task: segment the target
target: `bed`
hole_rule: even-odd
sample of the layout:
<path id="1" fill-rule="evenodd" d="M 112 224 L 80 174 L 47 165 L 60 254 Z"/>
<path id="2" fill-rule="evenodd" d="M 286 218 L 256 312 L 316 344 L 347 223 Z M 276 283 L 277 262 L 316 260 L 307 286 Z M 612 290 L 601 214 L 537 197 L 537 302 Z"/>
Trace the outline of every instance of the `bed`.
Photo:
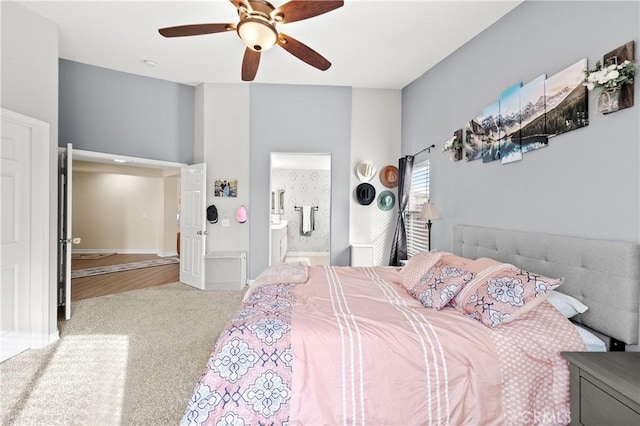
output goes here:
<path id="1" fill-rule="evenodd" d="M 585 303 L 590 308 L 570 320 L 630 345 L 638 342 L 638 302 L 640 274 L 640 247 L 631 243 L 590 240 L 476 227 L 455 226 L 451 253 L 435 252 L 418 255 L 404 267 L 328 267 L 294 264 L 271 267 L 259 276 L 241 306 L 218 339 L 180 424 L 250 425 L 381 424 L 534 424 L 538 418 L 549 424 L 566 424 L 570 421 L 568 401 L 569 373 L 561 351 L 585 351 L 585 344 L 574 324 L 546 300 L 546 294 L 559 290 Z M 506 288 L 493 285 L 506 277 L 526 283 L 524 292 L 494 292 Z M 499 296 L 488 304 L 488 294 Z"/>

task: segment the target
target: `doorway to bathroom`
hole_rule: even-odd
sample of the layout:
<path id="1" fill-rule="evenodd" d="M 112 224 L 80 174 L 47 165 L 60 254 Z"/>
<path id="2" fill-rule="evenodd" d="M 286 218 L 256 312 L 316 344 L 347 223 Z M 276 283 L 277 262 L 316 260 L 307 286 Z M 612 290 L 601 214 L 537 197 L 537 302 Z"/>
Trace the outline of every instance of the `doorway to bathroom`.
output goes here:
<path id="1" fill-rule="evenodd" d="M 270 245 L 270 265 L 292 262 L 302 262 L 311 265 L 326 265 L 330 264 L 331 200 L 331 155 L 326 153 L 271 153 L 270 180 Z"/>

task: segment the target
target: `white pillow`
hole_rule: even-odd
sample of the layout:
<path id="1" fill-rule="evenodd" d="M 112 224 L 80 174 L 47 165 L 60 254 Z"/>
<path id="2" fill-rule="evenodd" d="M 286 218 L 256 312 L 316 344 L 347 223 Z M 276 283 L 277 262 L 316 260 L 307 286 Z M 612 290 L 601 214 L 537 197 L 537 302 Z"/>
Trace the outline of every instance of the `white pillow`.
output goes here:
<path id="1" fill-rule="evenodd" d="M 573 325 L 582 339 L 585 345 L 585 350 L 588 352 L 607 352 L 607 347 L 605 342 L 592 333 L 581 327 L 575 324 Z"/>
<path id="2" fill-rule="evenodd" d="M 589 308 L 574 297 L 573 297 L 557 291 L 551 291 L 548 295 L 546 300 L 550 303 L 563 314 L 566 318 L 570 318 L 578 314 L 583 313 Z"/>
<path id="3" fill-rule="evenodd" d="M 292 262 L 288 263 L 285 263 L 273 265 L 269 267 L 264 271 L 253 281 L 244 296 L 243 301 L 247 300 L 254 290 L 261 285 L 280 283 L 305 283 L 308 279 L 308 264 L 304 262 Z"/>
<path id="4" fill-rule="evenodd" d="M 269 267 L 256 278 L 254 285 L 270 284 L 277 283 L 303 283 L 307 281 L 308 277 L 308 265 L 304 262 L 291 262 L 289 263 L 285 263 L 273 265 Z"/>

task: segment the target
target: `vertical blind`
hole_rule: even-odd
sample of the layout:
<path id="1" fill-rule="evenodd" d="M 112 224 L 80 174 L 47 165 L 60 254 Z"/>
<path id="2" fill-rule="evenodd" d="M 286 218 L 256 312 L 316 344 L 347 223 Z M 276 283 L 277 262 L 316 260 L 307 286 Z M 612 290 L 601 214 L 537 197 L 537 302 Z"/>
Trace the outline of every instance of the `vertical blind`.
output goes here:
<path id="1" fill-rule="evenodd" d="M 416 165 L 415 164 L 412 172 L 411 185 L 409 196 L 409 201 L 405 224 L 407 236 L 407 253 L 408 259 L 420 252 L 427 251 L 428 247 L 428 231 L 426 226 L 426 222 L 420 219 L 422 208 L 429 198 L 430 176 L 430 167 L 429 160 L 426 160 Z"/>

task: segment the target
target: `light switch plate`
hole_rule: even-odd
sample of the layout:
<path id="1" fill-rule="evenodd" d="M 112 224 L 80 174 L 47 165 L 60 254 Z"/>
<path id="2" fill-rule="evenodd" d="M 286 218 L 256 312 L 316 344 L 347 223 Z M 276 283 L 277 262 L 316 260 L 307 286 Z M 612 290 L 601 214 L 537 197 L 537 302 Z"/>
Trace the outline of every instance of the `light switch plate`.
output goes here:
<path id="1" fill-rule="evenodd" d="M 229 219 L 222 219 L 221 222 L 221 226 L 224 227 L 229 227 L 230 225 Z"/>

